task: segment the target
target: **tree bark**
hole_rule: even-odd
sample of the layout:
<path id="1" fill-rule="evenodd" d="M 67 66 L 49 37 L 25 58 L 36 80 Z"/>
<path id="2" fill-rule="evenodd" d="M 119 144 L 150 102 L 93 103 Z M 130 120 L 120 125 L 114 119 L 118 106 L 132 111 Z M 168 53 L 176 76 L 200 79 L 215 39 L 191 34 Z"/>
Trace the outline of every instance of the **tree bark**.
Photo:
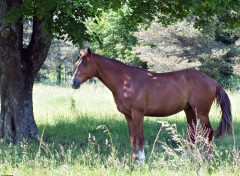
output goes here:
<path id="1" fill-rule="evenodd" d="M 3 70 L 4 76 L 2 81 L 1 110 L 1 138 L 5 138 L 10 140 L 11 142 L 16 143 L 24 139 L 26 139 L 38 137 L 38 130 L 34 118 L 33 114 L 32 93 L 33 84 L 32 75 L 24 74 L 17 71 L 16 66 L 12 69 L 8 69 L 7 70 L 5 66 Z M 15 79 L 9 79 L 9 77 L 14 74 L 18 74 Z"/>
<path id="2" fill-rule="evenodd" d="M 1 81 L 1 104 L 0 127 L 0 138 L 5 138 L 10 140 L 11 142 L 16 143 L 25 139 L 35 138 L 39 136 L 39 133 L 35 121 L 33 111 L 32 93 L 35 76 L 38 72 L 46 59 L 47 53 L 50 47 L 51 37 L 43 32 L 44 20 L 40 20 L 35 17 L 33 19 L 33 32 L 30 44 L 27 48 L 23 48 L 23 25 L 20 18 L 11 24 L 7 23 L 4 19 L 6 12 L 13 7 L 19 6 L 22 2 L 21 0 L 0 0 L 1 7 L 0 8 L 0 55 Z"/>

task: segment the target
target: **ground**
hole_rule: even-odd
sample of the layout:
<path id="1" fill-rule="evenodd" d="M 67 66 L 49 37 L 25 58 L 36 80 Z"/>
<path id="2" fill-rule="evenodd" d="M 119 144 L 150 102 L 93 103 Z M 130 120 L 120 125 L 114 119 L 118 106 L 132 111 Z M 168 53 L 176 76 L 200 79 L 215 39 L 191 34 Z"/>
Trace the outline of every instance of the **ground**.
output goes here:
<path id="1" fill-rule="evenodd" d="M 160 118 L 145 117 L 145 150 L 147 159 L 144 164 L 140 162 L 134 162 L 131 158 L 131 149 L 128 137 L 128 128 L 123 115 L 118 112 L 111 94 L 102 84 L 95 85 L 86 83 L 78 90 L 74 92 L 70 87 L 64 87 L 48 86 L 40 84 L 35 85 L 34 90 L 34 110 L 36 122 L 41 133 L 41 137 L 40 141 L 23 142 L 15 147 L 5 141 L 0 141 L 0 174 L 25 175 L 160 175 L 229 175 L 230 172 L 237 176 L 240 171 L 240 152 L 238 148 L 240 147 L 240 105 L 238 102 L 240 98 L 239 92 L 228 92 L 232 103 L 232 107 L 235 131 L 235 148 L 234 145 L 234 139 L 231 134 L 219 139 L 215 140 L 214 143 L 210 161 L 203 156 L 206 145 L 201 137 L 195 147 L 191 148 L 188 146 L 186 134 L 186 121 L 184 113 L 180 113 L 170 117 Z M 214 129 L 218 128 L 220 113 L 218 108 L 213 107 L 211 114 L 211 119 Z"/>

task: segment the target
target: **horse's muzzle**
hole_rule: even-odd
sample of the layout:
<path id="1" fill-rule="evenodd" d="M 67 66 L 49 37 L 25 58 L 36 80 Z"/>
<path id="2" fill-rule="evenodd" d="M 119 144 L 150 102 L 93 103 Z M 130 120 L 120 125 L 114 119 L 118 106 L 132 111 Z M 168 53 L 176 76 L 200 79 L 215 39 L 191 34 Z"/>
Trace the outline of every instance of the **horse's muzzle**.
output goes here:
<path id="1" fill-rule="evenodd" d="M 81 83 L 82 82 L 80 78 L 73 78 L 72 81 L 71 85 L 73 89 L 78 89 L 80 87 Z"/>

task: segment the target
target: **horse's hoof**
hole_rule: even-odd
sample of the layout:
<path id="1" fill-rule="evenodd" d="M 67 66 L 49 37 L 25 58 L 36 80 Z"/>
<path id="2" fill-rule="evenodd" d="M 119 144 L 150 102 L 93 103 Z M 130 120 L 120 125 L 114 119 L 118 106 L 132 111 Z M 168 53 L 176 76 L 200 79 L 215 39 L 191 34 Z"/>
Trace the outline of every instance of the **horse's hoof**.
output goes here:
<path id="1" fill-rule="evenodd" d="M 132 157 L 134 160 L 138 160 L 138 154 L 134 153 L 133 155 L 132 153 Z"/>

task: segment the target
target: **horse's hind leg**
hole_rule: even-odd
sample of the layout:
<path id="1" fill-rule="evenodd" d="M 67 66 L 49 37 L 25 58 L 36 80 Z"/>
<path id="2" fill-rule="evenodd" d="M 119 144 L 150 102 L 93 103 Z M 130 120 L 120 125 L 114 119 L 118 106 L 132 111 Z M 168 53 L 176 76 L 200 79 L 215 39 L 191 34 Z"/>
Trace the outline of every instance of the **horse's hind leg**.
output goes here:
<path id="1" fill-rule="evenodd" d="M 209 116 L 207 115 L 203 115 L 199 114 L 198 117 L 200 120 L 201 121 L 204 133 L 204 136 L 208 138 L 209 142 L 213 141 L 212 140 L 213 134 L 213 130 L 209 120 Z"/>
<path id="2" fill-rule="evenodd" d="M 184 110 L 186 114 L 187 118 L 188 128 L 188 134 L 191 142 L 194 143 L 195 143 L 195 138 L 197 134 L 196 135 L 196 130 L 197 118 L 200 119 L 204 132 L 204 137 L 207 137 L 210 143 L 211 139 L 212 141 L 213 134 L 213 130 L 210 123 L 209 119 L 208 114 L 208 112 L 204 114 L 207 114 L 207 115 L 205 115 L 200 111 L 199 113 L 194 111 L 192 108 L 191 108 Z"/>
<path id="3" fill-rule="evenodd" d="M 188 130 L 188 134 L 190 142 L 194 144 L 195 142 L 195 135 L 196 135 L 195 133 L 197 120 L 196 119 L 196 115 L 192 108 L 190 108 L 185 110 L 184 109 L 187 118 Z"/>

